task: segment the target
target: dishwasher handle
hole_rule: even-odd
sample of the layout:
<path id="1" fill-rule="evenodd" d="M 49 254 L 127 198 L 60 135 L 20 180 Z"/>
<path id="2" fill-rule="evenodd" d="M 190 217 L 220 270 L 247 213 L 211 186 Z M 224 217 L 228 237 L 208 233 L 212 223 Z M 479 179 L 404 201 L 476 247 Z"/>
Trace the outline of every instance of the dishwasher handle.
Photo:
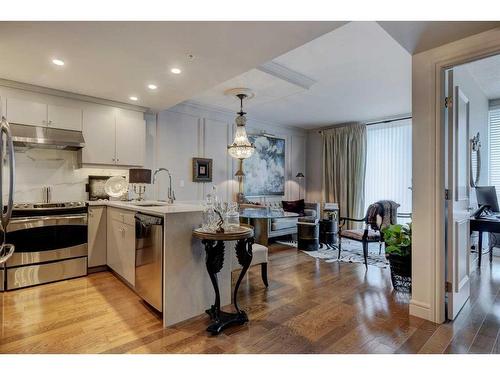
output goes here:
<path id="1" fill-rule="evenodd" d="M 136 213 L 135 216 L 136 224 L 140 223 L 145 226 L 156 225 L 163 225 L 163 217 L 161 217 L 150 215 L 140 213 Z"/>

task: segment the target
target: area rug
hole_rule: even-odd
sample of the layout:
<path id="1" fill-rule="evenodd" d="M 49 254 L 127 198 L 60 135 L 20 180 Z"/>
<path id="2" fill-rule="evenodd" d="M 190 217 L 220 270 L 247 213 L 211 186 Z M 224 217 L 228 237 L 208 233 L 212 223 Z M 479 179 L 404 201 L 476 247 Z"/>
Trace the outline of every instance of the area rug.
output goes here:
<path id="1" fill-rule="evenodd" d="M 338 248 L 329 249 L 325 246 L 322 246 L 318 251 L 306 251 L 300 250 L 304 253 L 312 257 L 323 260 L 327 263 L 339 262 L 354 263 L 359 263 L 364 264 L 364 260 L 362 248 L 362 244 L 359 242 L 343 239 L 342 242 L 342 247 L 341 258 L 338 260 Z M 370 243 L 368 246 L 368 259 L 367 261 L 368 265 L 374 266 L 380 268 L 387 268 L 389 264 L 385 257 L 383 245 L 381 255 L 379 255 L 379 243 Z M 297 241 L 276 241 L 277 243 L 292 247 L 297 247 Z"/>

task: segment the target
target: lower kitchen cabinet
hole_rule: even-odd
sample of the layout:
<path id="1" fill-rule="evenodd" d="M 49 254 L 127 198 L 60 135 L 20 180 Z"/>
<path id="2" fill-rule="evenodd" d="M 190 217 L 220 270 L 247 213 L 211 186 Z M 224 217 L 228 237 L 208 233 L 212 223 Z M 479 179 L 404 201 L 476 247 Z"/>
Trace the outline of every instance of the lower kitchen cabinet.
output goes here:
<path id="1" fill-rule="evenodd" d="M 107 262 L 107 231 L 106 206 L 91 206 L 88 210 L 88 267 L 106 266 Z"/>
<path id="2" fill-rule="evenodd" d="M 133 286 L 135 285 L 135 226 L 127 218 L 131 215 L 130 211 L 124 211 L 119 209 L 108 207 L 107 212 L 107 265 L 115 272 Z"/>

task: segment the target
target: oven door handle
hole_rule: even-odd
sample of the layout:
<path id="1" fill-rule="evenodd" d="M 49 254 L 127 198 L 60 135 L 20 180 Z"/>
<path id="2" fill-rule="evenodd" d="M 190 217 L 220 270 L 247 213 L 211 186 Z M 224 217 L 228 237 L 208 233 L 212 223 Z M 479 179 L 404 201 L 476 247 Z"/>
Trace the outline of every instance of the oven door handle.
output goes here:
<path id="1" fill-rule="evenodd" d="M 15 218 L 11 219 L 12 224 L 13 223 L 22 223 L 27 222 L 45 220 L 43 221 L 50 220 L 59 220 L 64 219 L 68 220 L 75 219 L 85 219 L 87 218 L 87 214 L 82 214 L 81 215 L 77 215 L 55 216 L 40 216 L 24 218 Z"/>
<path id="2" fill-rule="evenodd" d="M 8 228 L 8 232 L 11 232 L 19 230 L 24 229 L 47 226 L 53 224 L 58 225 L 58 222 L 63 221 L 69 222 L 73 225 L 87 225 L 87 214 L 80 214 L 78 215 L 72 215 L 50 216 L 43 216 L 23 218 L 14 218 L 12 219 Z M 39 223 L 39 225 L 33 226 L 29 226 L 30 223 Z M 59 225 L 64 225 L 64 223 L 60 223 Z"/>

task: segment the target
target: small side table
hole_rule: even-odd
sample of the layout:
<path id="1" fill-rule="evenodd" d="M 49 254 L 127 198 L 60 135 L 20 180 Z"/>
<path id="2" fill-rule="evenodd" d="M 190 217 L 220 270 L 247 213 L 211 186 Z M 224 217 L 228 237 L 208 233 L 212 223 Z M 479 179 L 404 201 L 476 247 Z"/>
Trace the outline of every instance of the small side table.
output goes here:
<path id="1" fill-rule="evenodd" d="M 327 249 L 336 248 L 337 242 L 337 233 L 338 229 L 336 221 L 332 219 L 328 220 L 324 219 L 320 221 L 320 243 L 326 245 Z"/>
<path id="2" fill-rule="evenodd" d="M 241 225 L 240 230 L 222 233 L 206 232 L 200 228 L 193 231 L 193 236 L 201 240 L 205 247 L 206 255 L 206 267 L 215 292 L 215 303 L 205 312 L 209 315 L 213 322 L 207 327 L 207 331 L 215 335 L 219 334 L 224 329 L 232 325 L 241 325 L 248 322 L 248 317 L 245 311 L 239 309 L 237 301 L 237 294 L 240 284 L 250 265 L 252 260 L 252 247 L 254 240 L 254 232 L 252 227 L 247 225 Z M 233 301 L 236 313 L 230 313 L 221 310 L 220 303 L 220 296 L 217 278 L 217 273 L 223 268 L 224 257 L 225 241 L 237 241 L 235 248 L 238 261 L 242 267 L 233 294 Z"/>

